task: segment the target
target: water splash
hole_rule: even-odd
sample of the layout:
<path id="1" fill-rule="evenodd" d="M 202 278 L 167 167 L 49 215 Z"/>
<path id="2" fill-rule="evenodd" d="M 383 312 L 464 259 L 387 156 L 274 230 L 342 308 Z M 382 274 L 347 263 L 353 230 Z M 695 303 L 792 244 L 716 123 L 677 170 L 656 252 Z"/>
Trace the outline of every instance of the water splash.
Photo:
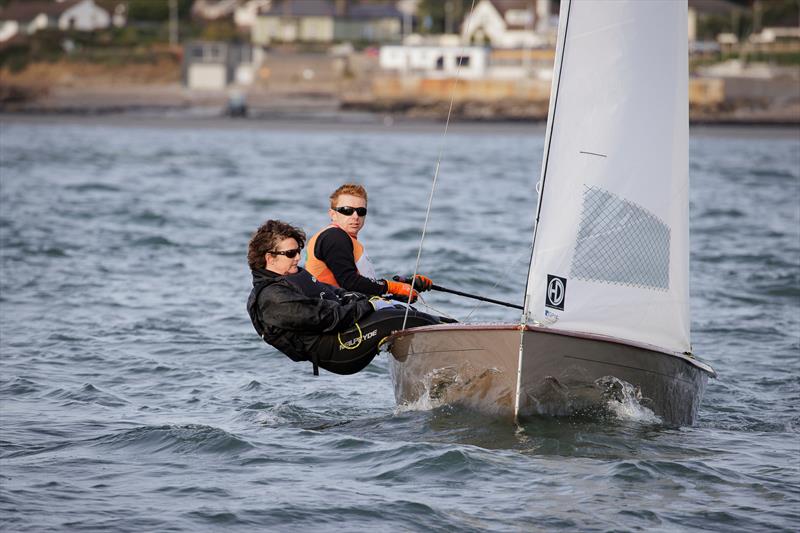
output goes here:
<path id="1" fill-rule="evenodd" d="M 496 368 L 478 369 L 466 363 L 458 367 L 449 367 L 437 368 L 426 374 L 422 380 L 424 391 L 415 401 L 397 407 L 396 413 L 407 411 L 423 411 L 435 409 L 447 405 L 458 405 L 489 414 L 497 414 L 510 411 L 514 396 L 502 377 L 502 371 Z"/>
<path id="2" fill-rule="evenodd" d="M 657 424 L 663 422 L 647 405 L 651 401 L 643 396 L 640 389 L 625 381 L 612 376 L 605 376 L 595 381 L 595 386 L 602 390 L 602 396 L 605 402 L 604 408 L 618 420 Z"/>

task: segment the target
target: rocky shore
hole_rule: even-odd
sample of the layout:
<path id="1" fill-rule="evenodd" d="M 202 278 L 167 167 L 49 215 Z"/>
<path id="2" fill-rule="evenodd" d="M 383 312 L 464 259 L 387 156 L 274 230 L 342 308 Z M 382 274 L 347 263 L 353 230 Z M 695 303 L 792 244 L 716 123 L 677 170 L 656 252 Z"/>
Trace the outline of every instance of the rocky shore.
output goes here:
<path id="1" fill-rule="evenodd" d="M 296 58 L 273 58 L 270 67 L 271 75 L 247 88 L 234 88 L 224 91 L 192 91 L 182 85 L 176 64 L 119 66 L 111 69 L 88 65 L 56 64 L 31 65 L 22 73 L 0 72 L 0 112 L 22 114 L 69 114 L 86 115 L 151 112 L 190 116 L 217 116 L 227 114 L 232 96 L 243 97 L 247 107 L 247 116 L 254 119 L 319 117 L 369 112 L 389 121 L 401 119 L 443 120 L 450 109 L 451 82 L 419 84 L 420 90 L 405 93 L 391 90 L 397 83 L 391 78 L 383 77 L 372 65 L 358 70 L 356 75 L 346 79 L 337 78 L 333 72 L 326 72 L 325 60 L 315 64 L 306 57 L 305 64 L 315 68 L 315 79 L 309 80 L 297 76 L 290 70 L 304 63 Z M 723 86 L 717 81 L 692 80 L 690 87 L 690 118 L 693 123 L 710 124 L 800 125 L 800 80 L 791 77 L 774 80 L 740 80 Z M 546 121 L 548 85 L 545 81 L 541 87 L 527 87 L 515 93 L 504 87 L 493 96 L 484 83 L 479 92 L 470 93 L 462 87 L 453 103 L 452 118 L 463 121 L 489 122 L 496 121 Z"/>

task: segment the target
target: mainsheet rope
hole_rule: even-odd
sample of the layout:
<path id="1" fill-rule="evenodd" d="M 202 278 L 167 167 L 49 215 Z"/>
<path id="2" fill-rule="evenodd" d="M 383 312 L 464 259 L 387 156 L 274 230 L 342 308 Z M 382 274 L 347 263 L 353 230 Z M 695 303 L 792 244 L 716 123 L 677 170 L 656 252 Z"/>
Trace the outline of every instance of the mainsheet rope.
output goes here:
<path id="1" fill-rule="evenodd" d="M 414 282 L 418 273 L 422 250 L 429 220 L 437 181 L 441 162 L 445 146 L 445 142 L 448 130 L 454 103 L 455 93 L 458 83 L 466 45 L 462 40 L 461 54 L 458 58 L 457 67 L 454 82 L 451 89 L 451 94 L 447 117 L 442 137 L 440 141 L 440 145 L 430 192 L 422 231 L 413 273 L 411 279 L 412 289 L 409 293 L 407 304 L 401 329 L 405 329 L 412 299 Z M 475 0 L 472 0 L 470 10 L 468 16 L 468 22 L 464 34 L 468 36 L 475 4 Z"/>

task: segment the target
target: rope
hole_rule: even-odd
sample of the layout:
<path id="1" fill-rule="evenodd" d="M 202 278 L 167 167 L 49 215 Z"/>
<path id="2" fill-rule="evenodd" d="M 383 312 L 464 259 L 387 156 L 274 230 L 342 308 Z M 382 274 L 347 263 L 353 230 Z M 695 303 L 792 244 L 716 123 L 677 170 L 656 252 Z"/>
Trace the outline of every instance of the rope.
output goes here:
<path id="1" fill-rule="evenodd" d="M 455 78 L 451 91 L 451 94 L 447 117 L 443 134 L 440 142 L 440 146 L 436 164 L 424 222 L 413 273 L 412 278 L 412 287 L 418 273 L 419 265 L 424 241 L 427 230 L 433 199 L 443 154 L 454 102 L 456 88 L 458 84 L 464 53 L 466 46 L 462 44 L 461 55 L 458 60 Z M 413 293 L 410 290 L 407 302 L 408 305 L 405 312 L 401 330 L 405 330 Z M 468 36 L 475 4 L 475 0 L 472 1 L 468 17 L 468 24 L 465 32 Z"/>
<path id="2" fill-rule="evenodd" d="M 358 341 L 355 345 L 349 346 L 343 342 L 341 337 L 341 333 L 337 333 L 337 337 L 340 344 L 341 349 L 349 350 L 353 350 L 359 347 L 363 340 L 363 336 L 362 331 L 359 325 L 355 322 L 355 326 L 359 334 Z"/>

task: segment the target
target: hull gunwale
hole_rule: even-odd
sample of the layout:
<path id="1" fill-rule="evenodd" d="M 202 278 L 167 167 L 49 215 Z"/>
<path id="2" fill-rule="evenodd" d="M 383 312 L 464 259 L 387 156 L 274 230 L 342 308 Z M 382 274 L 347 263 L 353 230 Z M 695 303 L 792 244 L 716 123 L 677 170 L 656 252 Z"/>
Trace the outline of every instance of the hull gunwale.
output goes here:
<path id="1" fill-rule="evenodd" d="M 613 344 L 623 345 L 646 350 L 678 358 L 703 371 L 713 378 L 717 377 L 715 370 L 709 365 L 692 356 L 667 350 L 648 344 L 597 334 L 569 331 L 534 325 L 525 325 L 525 331 L 584 339 Z M 392 340 L 420 332 L 470 331 L 494 331 L 513 330 L 520 331 L 520 325 L 511 323 L 483 323 L 457 324 L 440 324 L 397 331 L 388 340 Z"/>

